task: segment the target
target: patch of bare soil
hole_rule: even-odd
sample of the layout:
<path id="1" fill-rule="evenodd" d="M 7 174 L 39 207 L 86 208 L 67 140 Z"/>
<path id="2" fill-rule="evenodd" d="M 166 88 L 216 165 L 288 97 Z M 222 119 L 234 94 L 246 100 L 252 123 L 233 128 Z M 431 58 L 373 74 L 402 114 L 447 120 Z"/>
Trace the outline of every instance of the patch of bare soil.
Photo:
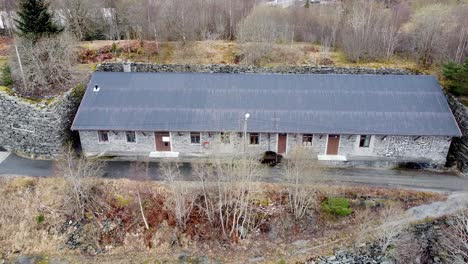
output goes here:
<path id="1" fill-rule="evenodd" d="M 10 38 L 4 37 L 0 37 L 0 56 L 9 56 L 12 43 L 13 43 L 13 40 Z"/>

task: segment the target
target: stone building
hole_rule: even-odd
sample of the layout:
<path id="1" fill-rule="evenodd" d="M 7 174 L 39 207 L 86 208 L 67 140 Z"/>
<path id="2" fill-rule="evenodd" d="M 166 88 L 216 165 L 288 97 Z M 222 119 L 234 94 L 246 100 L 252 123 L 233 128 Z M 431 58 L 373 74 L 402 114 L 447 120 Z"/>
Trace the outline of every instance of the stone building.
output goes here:
<path id="1" fill-rule="evenodd" d="M 433 76 L 417 75 L 283 74 L 174 73 L 109 72 L 95 72 L 92 77 L 71 129 L 79 131 L 82 148 L 87 155 L 135 155 L 159 158 L 170 157 L 200 157 L 209 155 L 228 156 L 242 153 L 245 149 L 250 153 L 276 152 L 286 156 L 296 146 L 304 146 L 311 149 L 318 159 L 335 163 L 362 164 L 392 164 L 404 162 L 414 162 L 438 166 L 444 166 L 452 138 L 461 136 L 460 131 L 437 80 Z"/>

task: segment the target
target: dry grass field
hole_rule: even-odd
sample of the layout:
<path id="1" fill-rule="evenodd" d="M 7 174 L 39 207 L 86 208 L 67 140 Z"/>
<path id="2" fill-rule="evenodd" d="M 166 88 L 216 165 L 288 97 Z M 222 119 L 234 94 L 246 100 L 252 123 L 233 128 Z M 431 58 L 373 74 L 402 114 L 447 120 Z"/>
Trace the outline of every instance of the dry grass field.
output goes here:
<path id="1" fill-rule="evenodd" d="M 80 48 L 87 50 L 101 51 L 111 50 L 114 43 L 117 48 L 122 47 L 119 53 L 100 61 L 106 61 L 126 60 L 157 63 L 172 64 L 227 64 L 231 65 L 236 64 L 242 64 L 241 51 L 244 44 L 240 43 L 223 41 L 200 41 L 188 42 L 184 44 L 180 42 L 161 42 L 156 44 L 158 50 L 153 54 L 145 54 L 143 51 L 145 44 L 141 50 L 140 41 L 93 41 L 89 42 L 81 42 Z M 342 52 L 338 50 L 332 50 L 328 51 L 321 49 L 320 45 L 308 43 L 296 43 L 291 44 L 272 44 L 270 52 L 260 61 L 260 66 L 268 67 L 286 65 L 313 65 L 332 66 L 359 67 L 379 68 L 383 67 L 396 68 L 404 68 L 416 71 L 421 71 L 416 63 L 407 59 L 395 57 L 388 61 L 375 62 L 377 61 L 352 63 L 347 60 Z M 433 73 L 435 69 L 426 69 L 424 72 Z M 124 48 L 129 46 L 135 47 L 133 50 Z"/>
<path id="2" fill-rule="evenodd" d="M 243 240 L 236 237 L 228 239 L 222 238 L 218 228 L 209 225 L 201 212 L 194 207 L 189 216 L 186 228 L 182 230 L 176 223 L 173 212 L 167 202 L 172 195 L 166 183 L 96 179 L 90 180 L 94 201 L 99 201 L 100 206 L 87 210 L 83 217 L 77 217 L 75 208 L 70 208 L 73 190 L 64 178 L 1 178 L 0 189 L 0 245 L 0 258 L 11 260 L 23 255 L 39 255 L 49 258 L 60 258 L 75 263 L 144 263 L 175 262 L 182 256 L 195 259 L 205 257 L 225 263 L 247 262 L 258 256 L 263 256 L 266 263 L 278 263 L 282 260 L 290 261 L 303 261 L 317 255 L 328 253 L 337 248 L 353 245 L 361 232 L 379 222 L 383 210 L 389 206 L 405 209 L 422 204 L 445 199 L 444 195 L 432 193 L 391 189 L 343 186 L 314 186 L 316 201 L 306 218 L 295 220 L 289 209 L 284 185 L 275 184 L 255 184 L 256 191 L 251 202 L 253 210 L 264 219 Z M 332 215 L 323 211 L 319 204 L 328 197 L 342 197 L 349 201 L 352 214 L 345 216 Z M 136 198 L 137 189 L 141 194 L 142 204 L 150 229 L 145 229 Z M 185 183 L 181 183 L 197 193 L 199 189 L 198 183 Z"/>

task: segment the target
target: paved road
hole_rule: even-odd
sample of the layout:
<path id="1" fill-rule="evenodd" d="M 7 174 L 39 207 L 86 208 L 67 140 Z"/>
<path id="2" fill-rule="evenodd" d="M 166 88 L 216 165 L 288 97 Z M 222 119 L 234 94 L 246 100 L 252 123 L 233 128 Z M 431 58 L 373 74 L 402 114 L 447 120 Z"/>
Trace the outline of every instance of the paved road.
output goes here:
<path id="1" fill-rule="evenodd" d="M 3 162 L 0 162 L 0 175 L 5 174 L 13 175 L 30 176 L 34 176 L 43 177 L 52 175 L 53 171 L 54 165 L 52 161 L 42 160 L 32 160 L 20 157 L 14 154 L 9 154 Z"/>
<path id="2" fill-rule="evenodd" d="M 419 171 L 397 170 L 362 168 L 331 168 L 320 171 L 323 181 L 335 183 L 362 184 L 374 186 L 391 187 L 402 187 L 414 189 L 424 189 L 442 191 L 463 191 L 468 192 L 468 177 L 461 177 L 448 173 L 439 173 L 427 171 Z M 55 165 L 53 161 L 43 161 L 24 159 L 11 153 L 0 165 L 0 175 L 11 175 L 44 177 L 53 175 L 55 170 Z M 133 173 L 132 167 L 133 162 L 115 161 L 106 161 L 104 170 L 106 178 L 126 178 Z M 261 181 L 272 182 L 281 182 L 284 180 L 279 169 L 273 168 L 268 168 L 266 175 Z M 149 176 L 155 180 L 163 180 L 158 171 L 158 163 L 153 162 L 149 164 Z M 191 174 L 190 164 L 184 163 L 181 168 L 182 174 L 186 180 L 194 180 L 197 178 Z"/>

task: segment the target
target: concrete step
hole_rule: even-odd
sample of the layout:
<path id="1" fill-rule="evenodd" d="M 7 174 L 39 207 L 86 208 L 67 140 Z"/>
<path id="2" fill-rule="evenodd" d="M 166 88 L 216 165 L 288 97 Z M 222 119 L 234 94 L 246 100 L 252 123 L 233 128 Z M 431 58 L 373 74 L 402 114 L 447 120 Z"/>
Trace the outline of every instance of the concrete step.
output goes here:
<path id="1" fill-rule="evenodd" d="M 10 152 L 0 152 L 0 165 L 5 159 L 6 161 L 6 159 L 10 154 Z"/>

